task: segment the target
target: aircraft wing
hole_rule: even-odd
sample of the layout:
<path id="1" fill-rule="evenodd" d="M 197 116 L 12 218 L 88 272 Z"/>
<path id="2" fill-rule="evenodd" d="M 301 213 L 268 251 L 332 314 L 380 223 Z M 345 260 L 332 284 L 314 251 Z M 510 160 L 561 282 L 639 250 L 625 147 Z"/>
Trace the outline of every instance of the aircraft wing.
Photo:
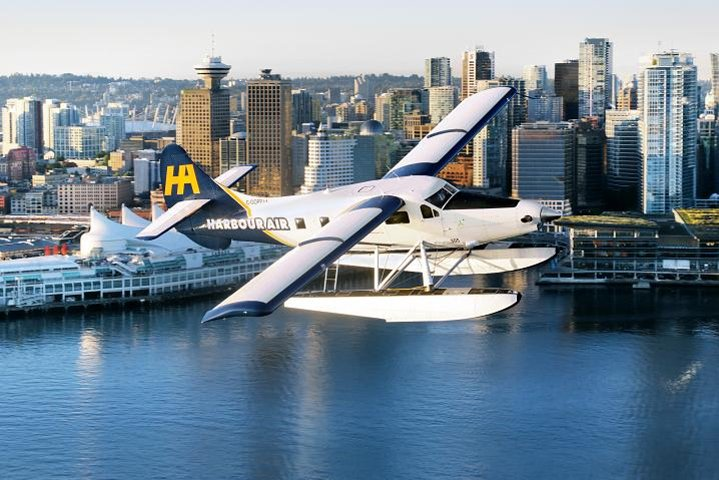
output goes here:
<path id="1" fill-rule="evenodd" d="M 398 197 L 386 195 L 369 198 L 360 202 L 321 229 L 315 236 L 300 243 L 292 250 L 211 310 L 205 314 L 202 323 L 232 316 L 262 316 L 270 314 L 286 300 L 338 259 L 394 213 L 403 205 L 403 201 Z"/>
<path id="2" fill-rule="evenodd" d="M 462 102 L 448 115 L 397 164 L 383 178 L 399 177 L 415 175 L 433 176 L 438 174 L 473 138 L 511 99 L 517 93 L 513 87 L 498 87 L 485 90 L 470 96 Z"/>

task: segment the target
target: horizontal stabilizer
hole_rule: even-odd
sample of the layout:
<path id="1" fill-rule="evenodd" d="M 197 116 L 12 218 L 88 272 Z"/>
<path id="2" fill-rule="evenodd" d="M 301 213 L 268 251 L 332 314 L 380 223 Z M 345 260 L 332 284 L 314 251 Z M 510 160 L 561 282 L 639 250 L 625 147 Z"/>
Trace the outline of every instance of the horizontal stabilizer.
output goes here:
<path id="1" fill-rule="evenodd" d="M 191 216 L 201 208 L 212 200 L 210 199 L 191 199 L 180 201 L 174 205 L 156 220 L 142 230 L 137 236 L 138 239 L 145 240 L 151 240 L 156 238 L 163 234 L 185 219 Z"/>
<path id="2" fill-rule="evenodd" d="M 256 165 L 244 165 L 235 167 L 223 173 L 214 179 L 214 181 L 228 188 L 232 186 L 245 176 L 256 168 Z"/>

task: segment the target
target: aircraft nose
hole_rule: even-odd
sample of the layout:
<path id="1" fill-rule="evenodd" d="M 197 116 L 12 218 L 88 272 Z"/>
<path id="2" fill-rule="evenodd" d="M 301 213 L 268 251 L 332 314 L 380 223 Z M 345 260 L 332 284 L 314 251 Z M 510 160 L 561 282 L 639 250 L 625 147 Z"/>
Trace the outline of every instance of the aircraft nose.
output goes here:
<path id="1" fill-rule="evenodd" d="M 540 218 L 543 223 L 548 223 L 558 219 L 562 217 L 562 213 L 556 210 L 552 209 L 548 207 L 542 207 L 540 211 Z"/>

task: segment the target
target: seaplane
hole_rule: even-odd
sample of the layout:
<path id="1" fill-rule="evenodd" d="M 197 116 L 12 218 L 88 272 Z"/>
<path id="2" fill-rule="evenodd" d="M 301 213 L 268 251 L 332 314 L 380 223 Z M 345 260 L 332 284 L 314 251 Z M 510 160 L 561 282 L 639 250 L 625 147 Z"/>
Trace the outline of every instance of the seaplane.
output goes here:
<path id="1" fill-rule="evenodd" d="M 182 147 L 171 143 L 160 154 L 160 174 L 167 211 L 140 232 L 137 238 L 151 240 L 173 229 L 206 248 L 225 249 L 234 241 L 270 242 L 292 247 L 287 253 L 204 315 L 203 323 L 229 317 L 256 317 L 269 315 L 284 304 L 286 308 L 383 319 L 389 322 L 445 321 L 478 318 L 510 308 L 520 300 L 521 293 L 506 289 L 442 288 L 449 276 L 488 274 L 524 269 L 545 262 L 557 253 L 554 248 L 497 248 L 498 242 L 532 232 L 562 215 L 558 212 L 533 201 L 490 196 L 470 190 L 463 190 L 436 176 L 517 93 L 513 87 L 500 87 L 482 91 L 466 98 L 381 179 L 300 195 L 266 198 L 241 193 L 231 187 L 254 169 L 252 165 L 238 166 L 213 179 L 194 163 Z M 374 289 L 338 291 L 337 280 L 340 265 L 374 270 Z M 410 288 L 391 288 L 403 271 L 422 275 L 422 285 Z M 324 288 L 316 292 L 301 292 L 305 286 L 324 273 Z"/>

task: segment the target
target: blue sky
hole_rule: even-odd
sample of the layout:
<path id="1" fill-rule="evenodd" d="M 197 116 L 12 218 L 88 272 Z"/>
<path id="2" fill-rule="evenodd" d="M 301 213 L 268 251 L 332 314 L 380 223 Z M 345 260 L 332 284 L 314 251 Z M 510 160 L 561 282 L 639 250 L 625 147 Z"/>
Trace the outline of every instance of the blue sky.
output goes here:
<path id="1" fill-rule="evenodd" d="M 640 1 L 635 0 L 577 1 L 558 0 L 498 2 L 436 1 L 416 0 L 399 4 L 376 0 L 345 2 L 271 1 L 157 0 L 110 2 L 82 0 L 8 1 L 0 18 L 0 74 L 39 72 L 57 73 L 66 72 L 127 76 L 193 78 L 192 66 L 209 50 L 211 33 L 215 34 L 216 51 L 232 66 L 231 77 L 254 77 L 261 67 L 269 67 L 286 76 L 373 73 L 421 73 L 423 59 L 429 56 L 449 56 L 457 75 L 462 50 L 478 44 L 495 51 L 498 73 L 520 74 L 523 64 L 548 64 L 577 56 L 578 44 L 586 36 L 607 36 L 615 42 L 615 71 L 624 78 L 637 70 L 639 57 L 663 48 L 674 48 L 695 54 L 701 78 L 708 78 L 709 51 L 719 51 L 719 1 Z"/>

